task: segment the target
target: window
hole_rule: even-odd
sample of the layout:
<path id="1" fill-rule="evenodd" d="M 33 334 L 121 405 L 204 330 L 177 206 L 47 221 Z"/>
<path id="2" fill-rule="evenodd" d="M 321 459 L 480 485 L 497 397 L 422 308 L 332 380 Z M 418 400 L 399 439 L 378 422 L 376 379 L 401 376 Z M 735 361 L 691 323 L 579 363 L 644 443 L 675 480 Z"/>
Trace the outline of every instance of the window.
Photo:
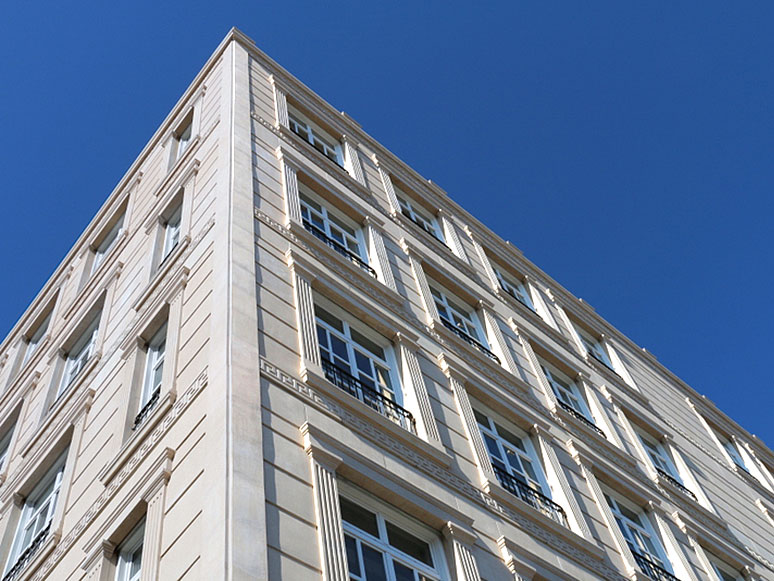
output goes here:
<path id="1" fill-rule="evenodd" d="M 14 538 L 11 551 L 3 574 L 11 578 L 27 564 L 48 535 L 54 515 L 62 483 L 66 453 L 59 459 L 27 497 L 24 502 L 21 515 Z"/>
<path id="2" fill-rule="evenodd" d="M 99 314 L 97 314 L 87 328 L 75 342 L 72 347 L 65 356 L 65 365 L 61 383 L 57 394 L 57 398 L 63 394 L 84 368 L 94 353 L 98 330 Z"/>
<path id="3" fill-rule="evenodd" d="M 172 252 L 180 242 L 181 228 L 182 205 L 176 207 L 165 221 L 163 227 L 163 242 L 160 262 L 163 262 Z"/>
<path id="4" fill-rule="evenodd" d="M 719 581 L 742 581 L 742 577 L 739 572 L 734 570 L 734 568 L 712 555 L 708 555 L 711 567 L 716 576 Z"/>
<path id="5" fill-rule="evenodd" d="M 662 443 L 657 441 L 648 435 L 638 432 L 638 436 L 649 458 L 656 470 L 682 483 L 682 480 L 675 466 L 670 453 Z"/>
<path id="6" fill-rule="evenodd" d="M 139 410 L 134 422 L 134 429 L 138 426 L 154 406 L 160 397 L 166 346 L 167 325 L 165 323 L 153 336 L 148 343 L 146 358 L 145 370 L 142 389 L 140 397 Z"/>
<path id="7" fill-rule="evenodd" d="M 749 474 L 750 472 L 740 451 L 736 442 L 731 439 L 721 436 L 721 443 L 735 464 Z"/>
<path id="8" fill-rule="evenodd" d="M 441 321 L 445 326 L 466 342 L 499 364 L 500 360 L 490 349 L 482 326 L 477 314 L 469 307 L 463 306 L 463 302 L 449 293 L 430 286 L 430 290 Z"/>
<path id="9" fill-rule="evenodd" d="M 550 489 L 547 483 L 531 439 L 525 434 L 519 434 L 504 427 L 474 408 L 474 413 L 496 475 L 501 485 L 507 490 L 541 512 L 565 526 L 568 525 L 564 509 L 549 499 Z"/>
<path id="10" fill-rule="evenodd" d="M 340 166 L 344 165 L 341 145 L 338 139 L 333 137 L 330 132 L 324 129 L 288 103 L 288 116 L 290 129 L 301 138 L 306 141 L 328 158 Z"/>
<path id="11" fill-rule="evenodd" d="M 510 277 L 503 274 L 501 270 L 496 268 L 495 273 L 502 289 L 514 298 L 534 312 L 536 312 L 536 310 L 533 302 L 526 282 L 517 282 Z"/>
<path id="12" fill-rule="evenodd" d="M 597 338 L 583 328 L 577 325 L 574 325 L 582 344 L 588 354 L 608 368 L 614 370 L 609 354 L 605 345 L 601 338 Z"/>
<path id="13" fill-rule="evenodd" d="M 567 376 L 555 368 L 544 362 L 542 362 L 541 367 L 557 399 L 564 408 L 570 408 L 581 415 L 588 420 L 591 420 L 591 415 L 584 399 L 576 383 Z"/>
<path id="14" fill-rule="evenodd" d="M 26 364 L 36 351 L 43 338 L 47 331 L 51 316 L 51 311 L 49 313 L 28 338 L 26 342 L 22 365 Z"/>
<path id="15" fill-rule="evenodd" d="M 0 438 L 0 473 L 4 471 L 6 463 L 8 457 L 8 453 L 13 432 L 13 426 Z"/>
<path id="16" fill-rule="evenodd" d="M 117 549 L 116 581 L 140 581 L 141 577 L 141 570 L 143 546 L 144 526 L 144 522 L 138 525 L 127 537 Z"/>
<path id="17" fill-rule="evenodd" d="M 193 123 L 192 114 L 189 114 L 189 116 L 173 134 L 171 150 L 170 166 L 182 157 L 187 150 L 192 140 L 192 133 Z"/>
<path id="18" fill-rule="evenodd" d="M 408 518 L 370 510 L 344 497 L 339 497 L 340 503 L 350 581 L 432 581 L 442 579 L 442 556 L 437 549 L 438 541 L 431 533 L 423 531 L 417 524 L 408 522 Z"/>
<path id="19" fill-rule="evenodd" d="M 299 195 L 303 225 L 310 232 L 329 246 L 374 276 L 376 276 L 375 271 L 368 264 L 368 257 L 365 251 L 365 240 L 361 229 L 351 221 L 333 214 L 326 206 L 317 200 L 317 196 L 313 194 L 303 185 L 299 183 Z"/>
<path id="20" fill-rule="evenodd" d="M 100 243 L 95 247 L 94 251 L 95 253 L 92 265 L 91 271 L 92 275 L 97 270 L 104 260 L 104 259 L 113 247 L 115 243 L 122 231 L 125 217 L 123 213 L 116 222 L 105 235 Z"/>
<path id="21" fill-rule="evenodd" d="M 441 228 L 436 218 L 431 216 L 430 213 L 413 203 L 404 196 L 397 195 L 398 200 L 402 214 L 425 231 L 430 234 L 442 243 L 446 244 Z"/>
<path id="22" fill-rule="evenodd" d="M 320 306 L 319 302 L 328 303 L 322 299 L 316 299 L 315 309 L 317 332 L 323 369 L 327 379 L 378 412 L 407 429 L 415 431 L 414 419 L 410 413 L 402 407 L 402 394 L 396 371 L 397 367 L 392 348 L 388 341 L 371 330 L 359 325 L 353 325 L 344 319 L 343 311 L 334 305 Z"/>
<path id="23" fill-rule="evenodd" d="M 609 495 L 605 493 L 605 498 L 612 512 L 617 524 L 639 567 L 645 574 L 654 579 L 663 580 L 673 580 L 671 565 L 665 557 L 665 553 L 649 519 L 642 510 Z"/>

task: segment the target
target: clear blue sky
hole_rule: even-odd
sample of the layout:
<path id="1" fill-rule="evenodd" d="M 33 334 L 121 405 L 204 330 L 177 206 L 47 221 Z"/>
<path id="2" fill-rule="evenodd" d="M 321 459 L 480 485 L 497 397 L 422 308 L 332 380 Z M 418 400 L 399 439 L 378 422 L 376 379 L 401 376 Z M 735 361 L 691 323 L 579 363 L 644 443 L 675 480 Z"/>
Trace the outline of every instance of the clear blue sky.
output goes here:
<path id="1" fill-rule="evenodd" d="M 752 432 L 774 445 L 772 339 L 774 135 L 774 5 L 770 2 L 531 2 L 389 2 L 377 7 L 363 2 L 143 2 L 10 3 L 0 21 L 0 168 L 3 205 L 0 215 L 0 336 L 11 328 L 230 27 L 238 26 L 264 50 L 331 103 L 357 119 L 366 130 L 500 234 L 521 248 L 527 256 Z"/>

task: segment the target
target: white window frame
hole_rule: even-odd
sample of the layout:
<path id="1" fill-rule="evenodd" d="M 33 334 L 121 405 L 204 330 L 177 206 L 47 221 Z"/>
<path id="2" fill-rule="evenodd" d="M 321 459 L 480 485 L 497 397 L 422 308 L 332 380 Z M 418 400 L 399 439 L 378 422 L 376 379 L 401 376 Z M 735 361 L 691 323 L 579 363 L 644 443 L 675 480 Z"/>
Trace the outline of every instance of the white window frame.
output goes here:
<path id="1" fill-rule="evenodd" d="M 588 420 L 596 425 L 596 423 L 591 413 L 587 402 L 576 382 L 571 379 L 566 375 L 542 359 L 540 363 L 541 368 L 557 400 L 569 406 Z"/>
<path id="2" fill-rule="evenodd" d="M 92 276 L 97 270 L 114 246 L 119 237 L 123 231 L 123 226 L 125 219 L 125 211 L 110 229 L 104 236 L 101 241 L 94 249 L 94 255 L 91 270 Z"/>
<path id="3" fill-rule="evenodd" d="M 24 366 L 31 358 L 37 349 L 48 329 L 52 315 L 52 311 L 50 311 L 42 321 L 38 325 L 26 341 L 24 345 L 24 354 L 21 366 Z"/>
<path id="4" fill-rule="evenodd" d="M 165 359 L 167 332 L 168 325 L 165 321 L 162 326 L 156 331 L 148 343 L 146 355 L 146 361 L 141 394 L 139 405 L 139 411 L 152 399 L 156 391 L 161 389 L 163 377 L 163 370 Z"/>
<path id="5" fill-rule="evenodd" d="M 288 121 L 290 130 L 336 164 L 343 168 L 344 164 L 343 148 L 339 139 L 310 119 L 293 105 L 288 102 Z"/>
<path id="6" fill-rule="evenodd" d="M 672 574 L 675 573 L 668 558 L 662 541 L 645 511 L 638 507 L 625 501 L 613 494 L 605 493 L 605 499 L 626 542 L 632 552 L 641 555 L 652 563 Z M 624 513 L 622 509 L 624 509 L 633 515 L 637 520 L 634 520 Z"/>
<path id="7" fill-rule="evenodd" d="M 713 570 L 712 572 L 716 575 L 718 581 L 744 581 L 744 579 L 740 573 L 725 563 L 721 563 L 714 555 L 708 555 L 707 557 L 710 565 Z"/>
<path id="8" fill-rule="evenodd" d="M 473 412 L 493 466 L 499 467 L 507 473 L 548 498 L 551 498 L 550 488 L 545 475 L 543 467 L 531 438 L 518 429 L 503 426 L 490 416 L 474 407 Z M 522 447 L 520 448 L 507 437 L 507 435 L 519 441 Z M 532 468 L 532 476 L 524 469 L 525 462 Z M 510 459 L 516 460 L 519 464 L 517 468 Z"/>
<path id="9" fill-rule="evenodd" d="M 303 222 L 308 222 L 313 226 L 321 230 L 329 238 L 337 242 L 344 248 L 359 257 L 364 263 L 369 264 L 369 258 L 366 250 L 367 246 L 362 228 L 352 220 L 348 220 L 337 213 L 331 212 L 324 201 L 303 184 L 299 184 L 299 200 Z M 317 207 L 310 205 L 314 203 Z"/>
<path id="10" fill-rule="evenodd" d="M 654 468 L 659 469 L 676 480 L 681 484 L 685 485 L 684 481 L 677 468 L 670 450 L 663 443 L 658 441 L 650 435 L 646 434 L 639 430 L 635 431 L 640 440 L 648 458 Z"/>
<path id="11" fill-rule="evenodd" d="M 573 323 L 574 328 L 583 346 L 588 354 L 599 361 L 609 369 L 616 371 L 604 340 L 600 338 L 596 338 L 583 328 Z"/>
<path id="12" fill-rule="evenodd" d="M 173 133 L 171 142 L 172 146 L 170 153 L 170 168 L 183 156 L 190 146 L 193 139 L 193 124 L 194 126 L 193 111 L 185 117 L 183 121 Z"/>
<path id="13" fill-rule="evenodd" d="M 413 569 L 415 581 L 420 581 L 423 577 L 428 581 L 440 581 L 449 579 L 441 540 L 438 534 L 413 521 L 408 517 L 389 507 L 360 495 L 353 496 L 349 490 L 346 494 L 339 494 L 341 498 L 375 515 L 378 537 L 359 528 L 342 519 L 342 525 L 348 557 L 352 546 L 348 546 L 347 537 L 353 539 L 360 562 L 362 576 L 349 572 L 349 580 L 354 581 L 367 581 L 362 567 L 364 563 L 362 553 L 363 545 L 381 553 L 384 567 L 386 581 L 395 581 L 394 562 Z M 388 542 L 387 526 L 388 522 L 394 527 L 410 534 L 428 545 L 433 565 L 431 566 L 399 550 Z"/>
<path id="14" fill-rule="evenodd" d="M 437 285 L 431 284 L 429 286 L 439 317 L 451 324 L 489 350 L 491 349 L 490 345 L 480 319 L 475 309 L 465 310 L 468 305 L 461 299 L 445 290 L 443 290 Z"/>
<path id="15" fill-rule="evenodd" d="M 99 328 L 101 312 L 95 315 L 93 320 L 67 352 L 65 356 L 64 367 L 61 380 L 57 394 L 57 399 L 63 395 L 84 369 L 94 354 Z"/>
<path id="16" fill-rule="evenodd" d="M 40 481 L 26 497 L 24 503 L 14 537 L 11 550 L 2 575 L 7 574 L 24 552 L 46 528 L 51 526 L 61 490 L 65 467 L 66 453 L 61 456 Z M 32 534 L 26 534 L 31 528 Z"/>
<path id="17" fill-rule="evenodd" d="M 182 202 L 170 213 L 168 220 L 166 218 L 163 223 L 163 233 L 161 253 L 159 261 L 159 265 L 163 264 L 164 262 L 180 243 L 181 237 L 182 213 Z"/>
<path id="18" fill-rule="evenodd" d="M 120 545 L 117 550 L 116 575 L 116 581 L 140 581 L 142 573 L 142 555 L 145 527 L 144 520 L 138 524 Z M 139 556 L 140 561 L 138 569 L 132 575 L 132 566 L 134 565 L 138 550 L 140 551 Z"/>
<path id="19" fill-rule="evenodd" d="M 315 318 L 321 358 L 333 363 L 378 392 L 384 397 L 403 407 L 403 396 L 397 362 L 392 344 L 384 337 L 362 325 L 351 325 L 342 314 L 341 309 L 332 303 L 315 296 Z M 352 334 L 353 330 L 372 342 L 383 350 L 384 358 L 373 352 L 367 347 L 359 344 Z M 344 344 L 347 354 L 346 360 L 340 354 L 333 352 L 331 338 L 337 339 Z M 338 329 L 320 317 L 321 310 L 340 323 L 342 328 Z M 357 355 L 364 364 L 367 359 L 371 365 L 371 374 L 357 367 Z M 386 383 L 379 380 L 380 377 L 386 379 Z M 377 373 L 376 369 L 380 370 L 382 374 Z"/>
<path id="20" fill-rule="evenodd" d="M 537 314 L 536 308 L 530 292 L 527 281 L 518 282 L 514 281 L 510 276 L 506 276 L 500 269 L 495 267 L 494 271 L 501 288 L 512 297 Z"/>
<path id="21" fill-rule="evenodd" d="M 414 204 L 408 198 L 396 193 L 396 196 L 399 203 L 401 213 L 419 227 L 446 246 L 446 240 L 440 225 L 436 217 L 428 213 L 423 208 L 419 208 Z"/>
<path id="22" fill-rule="evenodd" d="M 0 439 L 0 474 L 4 473 L 8 460 L 8 455 L 10 448 L 11 441 L 15 427 L 16 426 L 11 426 L 7 431 Z"/>

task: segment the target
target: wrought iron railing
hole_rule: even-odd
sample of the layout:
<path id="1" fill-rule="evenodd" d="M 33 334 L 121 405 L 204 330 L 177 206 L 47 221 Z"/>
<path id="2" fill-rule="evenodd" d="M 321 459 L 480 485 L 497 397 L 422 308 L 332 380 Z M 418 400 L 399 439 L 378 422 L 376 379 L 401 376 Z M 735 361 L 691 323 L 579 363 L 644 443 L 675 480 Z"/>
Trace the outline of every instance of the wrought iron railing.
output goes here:
<path id="1" fill-rule="evenodd" d="M 571 406 L 560 400 L 557 400 L 558 405 L 564 410 L 582 423 L 586 426 L 605 438 L 607 437 L 604 432 L 590 420 L 584 415 Z"/>
<path id="2" fill-rule="evenodd" d="M 569 527 L 566 513 L 562 507 L 543 494 L 535 490 L 497 466 L 493 466 L 494 471 L 497 478 L 503 488 L 515 496 L 527 503 L 535 509 L 553 520 L 566 527 Z"/>
<path id="3" fill-rule="evenodd" d="M 407 410 L 369 386 L 351 374 L 346 370 L 323 358 L 322 365 L 325 376 L 330 382 L 367 405 L 388 419 L 410 431 L 416 434 L 416 422 L 412 414 Z"/>
<path id="4" fill-rule="evenodd" d="M 308 231 L 331 248 L 357 265 L 375 278 L 377 277 L 376 271 L 371 267 L 359 256 L 351 251 L 338 241 L 328 236 L 324 231 L 307 220 L 303 220 L 303 227 Z"/>
<path id="5" fill-rule="evenodd" d="M 438 232 L 433 228 L 429 226 L 424 222 L 419 220 L 412 215 L 409 211 L 404 208 L 401 208 L 402 215 L 408 219 L 416 225 L 434 238 L 450 250 L 451 250 L 444 240 L 440 236 Z"/>
<path id="6" fill-rule="evenodd" d="M 684 486 L 681 482 L 671 475 L 665 471 L 659 468 L 656 468 L 660 478 L 661 478 L 667 481 L 673 486 L 679 490 L 684 494 L 690 497 L 695 501 L 699 500 L 691 490 Z"/>
<path id="7" fill-rule="evenodd" d="M 11 568 L 6 572 L 1 581 L 13 581 L 17 576 L 32 559 L 40 548 L 45 540 L 50 530 L 51 524 L 49 523 L 44 529 L 40 531 L 30 544 L 19 556 Z"/>
<path id="8" fill-rule="evenodd" d="M 479 341 L 474 338 L 464 331 L 452 323 L 441 317 L 441 321 L 444 325 L 447 328 L 467 343 L 494 361 L 499 364 L 501 363 L 499 357 L 491 351 Z"/>
<path id="9" fill-rule="evenodd" d="M 662 567 L 653 562 L 649 556 L 641 554 L 635 551 L 632 551 L 635 561 L 642 572 L 655 581 L 681 581 L 677 577 L 670 573 Z"/>
<path id="10" fill-rule="evenodd" d="M 134 420 L 132 431 L 139 427 L 159 401 L 161 390 L 159 386 L 153 393 L 150 398 L 146 403 L 140 410 Z"/>

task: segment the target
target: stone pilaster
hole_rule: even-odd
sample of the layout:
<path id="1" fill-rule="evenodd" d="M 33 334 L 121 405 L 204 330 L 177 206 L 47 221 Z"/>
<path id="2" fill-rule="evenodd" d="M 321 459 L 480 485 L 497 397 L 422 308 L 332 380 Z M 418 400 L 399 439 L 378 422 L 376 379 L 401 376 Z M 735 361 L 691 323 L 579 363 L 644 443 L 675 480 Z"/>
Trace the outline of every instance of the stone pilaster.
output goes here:
<path id="1" fill-rule="evenodd" d="M 468 258 L 463 247 L 453 220 L 445 211 L 439 209 L 438 214 L 446 241 L 448 245 L 456 256 L 468 264 Z"/>
<path id="2" fill-rule="evenodd" d="M 365 225 L 370 245 L 370 256 L 375 258 L 376 265 L 380 280 L 389 288 L 397 292 L 397 289 L 392 269 L 389 260 L 384 242 L 384 235 L 381 229 L 377 226 L 368 218 L 366 218 Z"/>
<path id="3" fill-rule="evenodd" d="M 458 525 L 450 522 L 446 526 L 443 531 L 444 536 L 451 541 L 454 556 L 457 581 L 482 581 L 477 565 L 475 557 L 472 551 L 472 547 L 475 542 L 475 536 L 469 531 L 461 529 Z"/>
<path id="4" fill-rule="evenodd" d="M 148 490 L 143 497 L 147 505 L 144 535 L 143 540 L 142 579 L 158 579 L 161 551 L 161 545 L 168 475 L 157 480 Z"/>
<path id="5" fill-rule="evenodd" d="M 413 398 L 415 402 L 415 409 L 419 412 L 421 427 L 418 425 L 418 431 L 425 431 L 419 434 L 427 440 L 440 444 L 441 440 L 436 421 L 432 409 L 425 382 L 419 364 L 417 356 L 417 346 L 407 341 L 400 333 L 395 339 L 399 348 L 403 369 L 403 386 L 410 385 L 413 389 Z M 404 397 L 408 394 L 408 390 L 404 388 Z"/>
<path id="6" fill-rule="evenodd" d="M 497 353 L 506 369 L 518 377 L 519 371 L 510 349 L 505 339 L 496 317 L 489 307 L 480 304 L 480 308 L 484 316 L 485 323 L 487 334 L 491 339 L 492 346 L 495 346 Z"/>
<path id="7" fill-rule="evenodd" d="M 282 173 L 286 215 L 286 225 L 294 222 L 300 224 L 302 223 L 301 211 L 296 168 L 288 162 L 286 158 L 281 158 Z"/>
<path id="8" fill-rule="evenodd" d="M 289 263 L 292 278 L 294 298 L 296 309 L 296 319 L 299 335 L 299 350 L 302 359 L 301 370 L 313 368 L 318 370 L 321 366 L 319 346 L 317 336 L 312 287 L 311 282 L 315 277 L 300 267 L 290 256 Z"/>
<path id="9" fill-rule="evenodd" d="M 289 121 L 287 105 L 286 93 L 276 82 L 272 75 L 270 79 L 274 92 L 274 100 L 276 120 L 277 125 L 283 127 L 289 127 Z"/>
<path id="10" fill-rule="evenodd" d="M 356 148 L 347 136 L 342 136 L 342 141 L 344 153 L 344 160 L 345 168 L 350 175 L 359 183 L 364 186 L 366 185 L 365 179 L 359 157 Z"/>
<path id="11" fill-rule="evenodd" d="M 394 213 L 400 213 L 401 211 L 400 204 L 398 199 L 391 179 L 388 173 L 379 165 L 378 169 L 391 210 Z"/>

